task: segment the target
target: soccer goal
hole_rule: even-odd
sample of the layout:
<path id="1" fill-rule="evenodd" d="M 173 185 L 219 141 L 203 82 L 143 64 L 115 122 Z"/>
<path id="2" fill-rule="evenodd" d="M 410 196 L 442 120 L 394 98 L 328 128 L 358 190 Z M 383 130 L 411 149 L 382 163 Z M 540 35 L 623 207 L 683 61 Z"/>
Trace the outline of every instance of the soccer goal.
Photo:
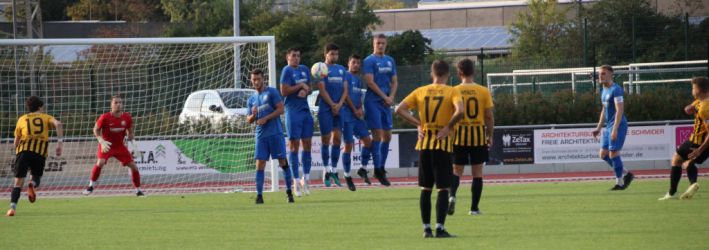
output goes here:
<path id="1" fill-rule="evenodd" d="M 65 131 L 63 156 L 57 158 L 54 152 L 56 138 L 52 137 L 40 193 L 48 195 L 80 195 L 82 189 L 87 186 L 91 170 L 96 161 L 97 142 L 92 132 L 96 119 L 103 113 L 110 111 L 111 96 L 119 95 L 123 98 L 124 110 L 132 114 L 137 147 L 133 156 L 142 176 L 142 187 L 148 194 L 165 193 L 245 191 L 254 190 L 254 127 L 246 122 L 246 99 L 254 92 L 249 81 L 250 70 L 262 69 L 270 86 L 276 87 L 275 39 L 271 36 L 249 37 L 86 39 L 36 39 L 0 40 L 0 165 L 0 196 L 8 196 L 13 180 L 12 165 L 14 161 L 13 134 L 17 118 L 25 112 L 24 100 L 31 95 L 39 95 L 45 104 L 45 111 L 63 122 Z M 133 191 L 129 171 L 112 158 L 103 170 L 94 195 L 111 194 L 129 194 Z M 278 188 L 279 168 L 272 164 L 267 170 L 266 189 L 275 192 Z"/>

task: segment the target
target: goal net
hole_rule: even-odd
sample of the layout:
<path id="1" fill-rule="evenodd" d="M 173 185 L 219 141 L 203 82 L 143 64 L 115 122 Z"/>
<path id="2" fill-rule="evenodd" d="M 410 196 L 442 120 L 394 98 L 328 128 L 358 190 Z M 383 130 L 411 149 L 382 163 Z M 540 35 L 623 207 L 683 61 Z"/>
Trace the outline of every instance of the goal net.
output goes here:
<path id="1" fill-rule="evenodd" d="M 0 196 L 8 196 L 13 183 L 12 167 L 15 157 L 12 145 L 17 118 L 26 112 L 23 101 L 31 95 L 37 95 L 45 102 L 45 112 L 59 119 L 64 125 L 65 135 L 63 156 L 55 156 L 56 133 L 52 131 L 45 171 L 39 191 L 44 195 L 79 195 L 88 184 L 91 170 L 96 162 L 97 142 L 92 133 L 95 122 L 100 115 L 110 111 L 111 95 L 122 96 L 125 111 L 132 114 L 137 147 L 132 155 L 141 173 L 142 187 L 148 194 L 165 193 L 245 191 L 255 191 L 254 140 L 254 127 L 246 122 L 246 99 L 254 92 L 249 81 L 249 71 L 257 68 L 264 71 L 266 81 L 275 88 L 275 43 L 273 37 L 220 37 L 214 38 L 70 39 L 0 40 L 0 191 Z M 129 170 L 112 157 L 103 169 L 94 195 L 129 194 L 133 192 Z M 272 164 L 266 170 L 266 191 L 278 190 L 279 169 Z"/>

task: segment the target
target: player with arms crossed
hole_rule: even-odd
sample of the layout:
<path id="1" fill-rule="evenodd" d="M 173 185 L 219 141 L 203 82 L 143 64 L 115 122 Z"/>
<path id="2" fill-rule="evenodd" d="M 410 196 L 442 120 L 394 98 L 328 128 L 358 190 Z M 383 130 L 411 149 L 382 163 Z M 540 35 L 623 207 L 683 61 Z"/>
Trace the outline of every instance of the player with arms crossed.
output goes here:
<path id="1" fill-rule="evenodd" d="M 625 190 L 631 183 L 635 176 L 623 167 L 623 163 L 621 159 L 621 150 L 623 146 L 628 129 L 627 120 L 624 114 L 623 93 L 623 87 L 613 82 L 613 68 L 607 64 L 600 67 L 600 81 L 603 86 L 601 96 L 601 100 L 603 108 L 597 126 L 592 132 L 595 139 L 601 132 L 603 123 L 606 122 L 606 127 L 601 137 L 601 147 L 599 155 L 607 164 L 613 168 L 616 179 L 616 184 L 610 191 Z"/>
<path id="2" fill-rule="evenodd" d="M 431 208 L 431 196 L 434 183 L 439 191 L 436 204 L 436 237 L 451 237 L 444 227 L 448 207 L 449 195 L 449 189 L 452 177 L 451 153 L 453 149 L 454 137 L 453 129 L 456 124 L 463 116 L 463 104 L 460 93 L 453 87 L 446 85 L 449 75 L 449 66 L 445 61 L 435 60 L 431 67 L 433 83 L 416 89 L 404 99 L 400 106 L 396 109 L 397 114 L 413 125 L 417 126 L 419 134 L 415 149 L 420 151 L 418 180 L 421 188 L 420 201 L 421 218 L 424 226 L 424 238 L 434 237 L 430 226 Z M 409 113 L 409 108 L 418 110 L 418 119 Z"/>
<path id="3" fill-rule="evenodd" d="M 263 204 L 263 189 L 265 178 L 265 167 L 269 157 L 273 159 L 278 159 L 279 164 L 283 171 L 286 187 L 287 200 L 290 204 L 294 202 L 293 195 L 291 189 L 292 183 L 292 175 L 286 159 L 285 139 L 283 133 L 280 119 L 280 115 L 284 113 L 284 106 L 279 93 L 275 88 L 269 87 L 264 83 L 264 74 L 262 70 L 258 69 L 253 69 L 250 74 L 250 79 L 254 88 L 258 92 L 249 97 L 247 104 L 248 112 L 247 121 L 250 123 L 257 123 L 256 134 L 255 156 L 257 172 L 255 177 L 257 192 L 256 204 Z"/>
<path id="4" fill-rule="evenodd" d="M 345 143 L 345 151 L 342 156 L 343 158 L 344 174 L 348 187 L 352 192 L 357 190 L 350 175 L 351 165 L 351 153 L 354 146 L 354 140 L 353 136 L 358 138 L 362 143 L 361 157 L 362 167 L 356 172 L 367 184 L 371 185 L 371 181 L 368 178 L 366 167 L 369 161 L 370 149 L 372 141 L 370 137 L 365 123 L 363 119 L 364 117 L 362 102 L 363 83 L 359 75 L 361 62 L 361 57 L 357 55 L 351 55 L 348 61 L 348 70 L 346 78 L 348 83 L 348 96 L 346 101 L 347 107 L 342 109 L 341 114 L 343 118 L 343 135 Z"/>
<path id="5" fill-rule="evenodd" d="M 10 207 L 6 214 L 8 216 L 14 216 L 16 211 L 17 204 L 21 195 L 21 190 L 28 171 L 31 173 L 31 180 L 28 184 L 28 199 L 32 204 L 36 199 L 36 190 L 39 186 L 44 170 L 46 157 L 48 156 L 49 136 L 49 130 L 55 127 L 58 138 L 55 155 L 61 156 L 62 152 L 62 141 L 63 131 L 61 122 L 50 115 L 44 113 L 43 102 L 36 96 L 31 96 L 25 102 L 26 108 L 31 112 L 18 118 L 14 133 L 15 136 L 13 144 L 16 154 L 15 164 L 13 166 L 14 178 L 14 184 L 11 194 L 11 202 Z"/>
<path id="6" fill-rule="evenodd" d="M 286 127 L 289 141 L 288 161 L 291 168 L 294 180 L 293 185 L 296 196 L 301 196 L 301 189 L 304 194 L 309 195 L 309 187 L 311 163 L 311 141 L 313 134 L 314 122 L 307 101 L 307 97 L 310 92 L 310 76 L 309 69 L 304 65 L 300 65 L 301 51 L 295 48 L 289 48 L 286 53 L 286 57 L 288 64 L 283 68 L 280 79 L 281 85 L 280 89 L 283 97 L 284 95 Z M 298 182 L 299 174 L 299 159 L 298 154 L 300 145 L 302 145 L 301 157 L 303 170 L 303 177 Z"/>
<path id="7" fill-rule="evenodd" d="M 348 93 L 347 82 L 345 78 L 347 71 L 342 65 L 336 64 L 339 58 L 339 47 L 334 44 L 330 43 L 325 46 L 325 62 L 328 68 L 328 73 L 326 77 L 318 80 L 319 94 L 321 98 L 318 111 L 318 117 L 321 133 L 322 144 L 321 145 L 321 152 L 323 163 L 325 169 L 324 176 L 324 183 L 328 188 L 333 180 L 337 186 L 341 186 L 336 169 L 340 156 L 341 134 L 343 123 L 341 112 L 347 98 Z"/>
<path id="8" fill-rule="evenodd" d="M 682 168 L 686 169 L 687 175 L 690 185 L 684 193 L 679 197 L 682 199 L 691 199 L 698 190 L 699 186 L 697 182 L 698 174 L 696 163 L 702 164 L 709 156 L 709 150 L 706 149 L 709 147 L 709 136 L 706 135 L 709 130 L 709 93 L 709 80 L 705 77 L 697 77 L 692 79 L 692 95 L 696 100 L 685 108 L 686 113 L 695 115 L 693 131 L 689 139 L 684 142 L 676 151 L 672 159 L 672 165 L 670 175 L 670 190 L 662 197 L 658 200 L 667 200 L 676 198 L 677 189 L 682 173 Z"/>
<path id="9" fill-rule="evenodd" d="M 385 165 L 389 150 L 389 144 L 392 135 L 391 130 L 393 126 L 391 108 L 393 104 L 398 84 L 396 65 L 394 59 L 389 56 L 385 55 L 387 43 L 386 36 L 381 33 L 373 38 L 373 54 L 366 57 L 363 63 L 363 68 L 364 78 L 368 88 L 365 97 L 364 105 L 365 109 L 365 117 L 368 127 L 372 130 L 373 140 L 371 152 L 373 157 L 374 175 L 383 186 L 391 185 L 386 176 Z"/>
<path id="10" fill-rule="evenodd" d="M 144 194 L 140 188 L 141 184 L 139 171 L 133 159 L 133 156 L 124 143 L 124 138 L 127 136 L 132 149 L 135 150 L 133 123 L 130 113 L 124 112 L 122 98 L 117 95 L 111 96 L 111 111 L 103 114 L 97 120 L 93 129 L 93 133 L 99 143 L 97 153 L 98 159 L 91 172 L 89 186 L 83 192 L 84 195 L 89 195 L 94 191 L 102 169 L 106 164 L 109 158 L 113 157 L 120 161 L 122 165 L 127 167 L 131 170 L 132 183 L 135 188 L 136 196 L 142 197 Z"/>
<path id="11" fill-rule="evenodd" d="M 469 164 L 472 165 L 472 175 L 473 177 L 471 189 L 472 195 L 472 204 L 469 213 L 471 215 L 480 215 L 479 203 L 481 198 L 483 183 L 483 164 L 488 161 L 489 148 L 492 144 L 494 126 L 493 107 L 492 96 L 487 88 L 474 83 L 474 63 L 469 59 L 464 59 L 457 64 L 457 70 L 462 83 L 454 87 L 461 93 L 464 106 L 463 118 L 457 125 L 454 146 L 454 163 L 453 176 L 451 190 L 451 196 L 449 202 L 448 214 L 453 216 L 455 209 L 456 195 L 460 180 L 464 172 L 464 166 Z"/>

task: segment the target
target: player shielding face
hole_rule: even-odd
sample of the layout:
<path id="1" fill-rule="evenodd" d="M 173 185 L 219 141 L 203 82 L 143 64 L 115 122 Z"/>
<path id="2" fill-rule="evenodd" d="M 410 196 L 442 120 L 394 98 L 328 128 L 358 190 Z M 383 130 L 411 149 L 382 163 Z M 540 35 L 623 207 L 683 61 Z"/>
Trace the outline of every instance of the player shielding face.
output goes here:
<path id="1" fill-rule="evenodd" d="M 603 87 L 601 95 L 601 101 L 603 108 L 597 126 L 592 132 L 595 138 L 602 132 L 601 141 L 601 148 L 599 152 L 599 157 L 605 161 L 614 171 L 616 179 L 616 183 L 611 191 L 624 190 L 630 185 L 634 177 L 634 175 L 626 170 L 623 165 L 620 154 L 624 143 L 628 127 L 626 118 L 624 112 L 623 87 L 613 82 L 613 67 L 604 64 L 600 68 L 600 81 Z M 607 126 L 602 130 L 604 121 Z"/>
<path id="2" fill-rule="evenodd" d="M 125 137 L 127 137 L 131 146 L 131 150 L 136 150 L 134 139 L 134 134 L 132 117 L 129 112 L 124 112 L 123 105 L 123 100 L 120 96 L 116 95 L 111 97 L 111 111 L 103 114 L 97 120 L 93 129 L 94 135 L 99 143 L 96 155 L 98 159 L 91 172 L 89 185 L 83 193 L 87 195 L 91 194 L 95 189 L 103 167 L 107 164 L 108 159 L 113 158 L 117 159 L 124 166 L 130 169 L 132 183 L 135 189 L 136 196 L 144 196 L 143 192 L 140 188 L 141 184 L 139 171 L 133 159 L 133 155 L 124 142 Z"/>
<path id="3" fill-rule="evenodd" d="M 687 175 L 690 185 L 684 193 L 679 197 L 682 199 L 691 199 L 698 190 L 700 185 L 697 183 L 698 173 L 696 163 L 702 164 L 709 156 L 709 151 L 707 150 L 709 138 L 706 131 L 709 131 L 709 91 L 709 80 L 705 77 L 697 77 L 692 79 L 692 94 L 695 100 L 684 109 L 689 114 L 694 114 L 695 116 L 692 134 L 689 139 L 678 148 L 673 156 L 671 164 L 670 181 L 670 187 L 668 192 L 658 200 L 667 200 L 676 198 L 677 189 L 682 173 L 682 168 L 686 169 Z"/>
<path id="4" fill-rule="evenodd" d="M 373 53 L 364 60 L 362 68 L 367 89 L 364 102 L 365 116 L 368 128 L 371 129 L 373 138 L 372 149 L 372 153 L 374 169 L 374 176 L 379 180 L 382 185 L 389 186 L 390 184 L 386 176 L 385 166 L 389 150 L 389 143 L 391 139 L 391 130 L 393 126 L 391 107 L 394 103 L 398 82 L 396 64 L 393 58 L 385 54 L 387 43 L 386 35 L 381 34 L 373 37 Z"/>
<path id="5" fill-rule="evenodd" d="M 287 200 L 290 204 L 294 202 L 293 195 L 291 190 L 292 182 L 292 178 L 291 171 L 286 160 L 285 138 L 284 138 L 280 119 L 280 115 L 284 113 L 284 105 L 281 97 L 278 91 L 274 88 L 268 87 L 264 81 L 264 73 L 259 69 L 255 69 L 251 71 L 250 78 L 253 87 L 258 92 L 249 97 L 247 104 L 248 115 L 246 120 L 250 123 L 256 123 L 256 134 L 255 157 L 257 170 L 255 179 L 257 191 L 256 205 L 264 203 L 262 194 L 265 178 L 265 168 L 266 162 L 270 159 L 278 159 L 279 164 L 283 171 L 286 187 Z"/>
<path id="6" fill-rule="evenodd" d="M 355 137 L 361 141 L 361 157 L 362 167 L 356 172 L 367 184 L 371 184 L 367 174 L 366 165 L 368 164 L 371 153 L 371 139 L 364 120 L 364 112 L 362 102 L 362 95 L 364 88 L 360 73 L 361 58 L 357 55 L 351 55 L 348 61 L 348 70 L 346 79 L 348 83 L 348 94 L 346 102 L 347 107 L 343 108 L 341 113 L 343 121 L 343 136 L 345 143 L 345 152 L 342 154 L 345 178 L 349 189 L 353 191 L 357 190 L 350 175 L 351 165 L 351 153 L 354 147 Z"/>
<path id="7" fill-rule="evenodd" d="M 421 188 L 420 203 L 421 217 L 424 227 L 424 237 L 434 237 L 430 226 L 431 204 L 430 200 L 434 183 L 439 191 L 436 206 L 436 237 L 451 237 L 444 227 L 448 206 L 452 169 L 450 153 L 452 152 L 455 137 L 453 131 L 455 125 L 463 116 L 463 103 L 459 91 L 452 87 L 446 85 L 449 75 L 449 66 L 445 61 L 435 60 L 431 67 L 433 83 L 419 88 L 407 96 L 396 110 L 397 114 L 418 128 L 419 136 L 415 149 L 420 151 L 419 184 Z M 418 118 L 412 116 L 409 112 L 410 108 L 418 110 Z"/>
<path id="8" fill-rule="evenodd" d="M 58 138 L 55 152 L 56 156 L 61 156 L 63 147 L 62 137 L 63 133 L 62 123 L 50 115 L 44 113 L 44 103 L 36 96 L 32 96 L 27 99 L 25 103 L 28 113 L 18 118 L 14 133 L 15 136 L 13 144 L 16 154 L 15 162 L 13 166 L 14 180 L 14 185 L 11 192 L 10 207 L 6 214 L 8 216 L 14 216 L 24 183 L 24 179 L 27 175 L 28 170 L 31 174 L 31 180 L 28 184 L 28 199 L 32 204 L 36 199 L 36 191 L 35 189 L 39 187 L 44 170 L 46 158 L 48 156 L 49 136 L 49 130 L 55 127 Z"/>
<path id="9" fill-rule="evenodd" d="M 321 99 L 318 111 L 318 119 L 322 136 L 321 153 L 323 164 L 325 168 L 323 179 L 325 186 L 330 186 L 332 180 L 337 186 L 341 186 L 336 168 L 339 160 L 343 122 L 343 117 L 341 113 L 348 95 L 348 83 L 346 79 L 347 70 L 341 65 L 337 64 L 339 57 L 339 47 L 332 43 L 325 45 L 325 62 L 328 68 L 328 75 L 318 81 L 319 93 Z"/>
<path id="10" fill-rule="evenodd" d="M 288 159 L 294 179 L 293 185 L 296 196 L 301 196 L 301 189 L 307 196 L 309 193 L 309 186 L 311 163 L 311 139 L 313 135 L 314 121 L 310 113 L 310 108 L 307 102 L 307 97 L 311 90 L 309 83 L 310 81 L 310 74 L 308 68 L 304 65 L 300 65 L 301 51 L 295 48 L 291 48 L 287 50 L 286 57 L 288 65 L 283 68 L 280 79 L 281 85 L 281 94 L 284 96 L 286 128 L 289 141 L 288 146 Z M 303 177 L 298 182 L 299 174 L 299 164 L 303 166 Z M 300 145 L 302 145 L 302 151 L 300 151 Z M 299 161 L 299 151 L 301 156 Z"/>
<path id="11" fill-rule="evenodd" d="M 448 214 L 453 215 L 455 210 L 456 194 L 465 165 L 471 165 L 473 178 L 471 190 L 472 194 L 472 202 L 469 214 L 474 215 L 480 214 L 479 204 L 482 192 L 483 182 L 482 169 L 484 164 L 488 159 L 488 154 L 489 146 L 491 146 L 494 127 L 493 107 L 492 96 L 487 88 L 474 83 L 474 63 L 469 59 L 464 59 L 459 62 L 457 66 L 458 75 L 463 82 L 455 87 L 461 94 L 464 106 L 463 119 L 456 125 L 456 136 L 454 146 L 454 166 L 451 190 L 451 196 L 449 202 Z"/>

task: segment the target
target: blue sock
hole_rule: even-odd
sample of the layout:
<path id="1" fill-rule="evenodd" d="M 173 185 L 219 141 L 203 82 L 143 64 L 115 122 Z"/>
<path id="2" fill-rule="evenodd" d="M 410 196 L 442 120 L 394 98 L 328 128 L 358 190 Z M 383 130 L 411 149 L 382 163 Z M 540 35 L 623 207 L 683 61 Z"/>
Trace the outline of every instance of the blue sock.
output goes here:
<path id="1" fill-rule="evenodd" d="M 613 162 L 607 154 L 603 159 L 612 169 L 613 167 Z"/>
<path id="2" fill-rule="evenodd" d="M 380 150 L 381 142 L 379 141 L 373 141 L 371 147 L 371 152 L 373 160 L 373 162 L 372 163 L 375 169 L 379 168 L 383 168 L 382 167 L 380 164 L 380 155 L 381 151 Z"/>
<path id="3" fill-rule="evenodd" d="M 346 152 L 342 154 L 343 159 L 342 159 L 344 171 L 346 174 L 346 176 L 348 176 L 350 171 L 351 171 L 351 153 L 348 153 Z"/>
<path id="4" fill-rule="evenodd" d="M 262 195 L 263 191 L 265 175 L 264 170 L 257 170 L 256 175 L 256 185 L 257 193 L 258 195 Z"/>
<path id="5" fill-rule="evenodd" d="M 299 178 L 299 165 L 298 152 L 288 152 L 288 161 L 291 168 L 291 171 L 294 178 Z"/>
<path id="6" fill-rule="evenodd" d="M 381 153 L 380 159 L 380 163 L 379 163 L 382 168 L 384 167 L 386 162 L 389 150 L 389 142 L 382 142 L 380 147 Z"/>
<path id="7" fill-rule="evenodd" d="M 287 165 L 281 167 L 283 171 L 284 175 L 285 182 L 286 188 L 287 191 L 291 190 L 292 183 L 292 179 L 291 168 L 287 167 L 289 166 Z"/>
<path id="8" fill-rule="evenodd" d="M 616 178 L 621 178 L 623 174 L 623 163 L 620 156 L 618 156 L 616 157 L 611 159 L 613 163 L 613 166 Z"/>
<path id="9" fill-rule="evenodd" d="M 329 154 L 330 154 L 329 145 L 327 145 L 323 144 L 322 146 L 321 144 L 321 152 L 323 167 L 327 167 L 329 162 L 330 157 Z"/>
<path id="10" fill-rule="evenodd" d="M 336 169 L 337 166 L 339 161 L 340 155 L 340 145 L 331 145 L 331 149 L 330 156 L 333 169 Z"/>
<path id="11" fill-rule="evenodd" d="M 302 151 L 301 154 L 302 163 L 303 171 L 304 174 L 309 174 L 310 172 L 312 160 L 310 151 Z"/>
<path id="12" fill-rule="evenodd" d="M 371 152 L 369 147 L 366 147 L 362 146 L 361 155 L 361 159 L 362 167 L 366 167 L 368 164 L 371 156 Z M 371 145 L 370 146 L 371 148 Z"/>

